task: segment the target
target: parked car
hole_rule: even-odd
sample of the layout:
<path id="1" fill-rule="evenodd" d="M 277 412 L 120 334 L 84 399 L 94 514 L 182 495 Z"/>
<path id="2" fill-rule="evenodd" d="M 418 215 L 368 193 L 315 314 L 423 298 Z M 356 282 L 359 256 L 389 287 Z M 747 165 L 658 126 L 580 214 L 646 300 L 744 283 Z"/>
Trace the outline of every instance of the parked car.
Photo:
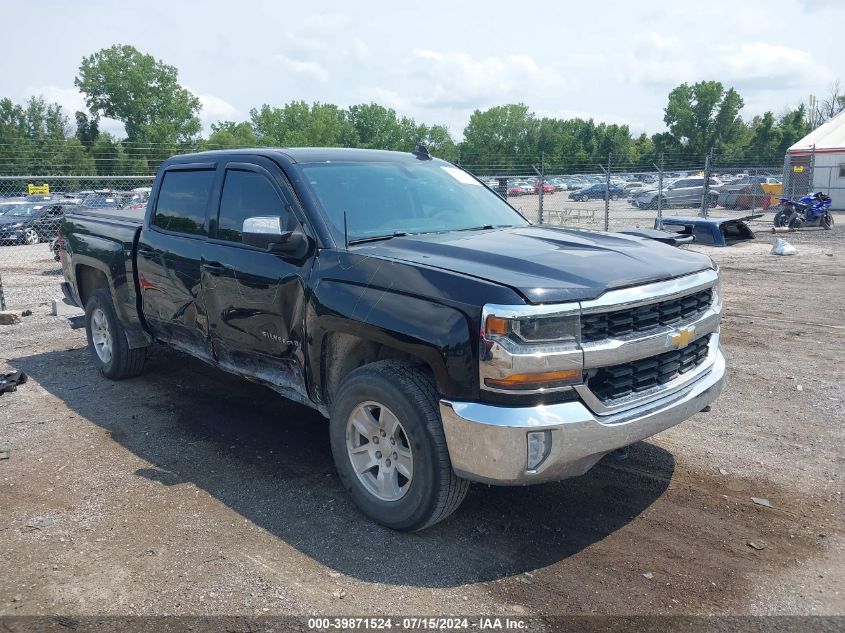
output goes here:
<path id="1" fill-rule="evenodd" d="M 0 245 L 31 244 L 37 244 L 41 239 L 35 223 L 46 213 L 48 207 L 44 205 L 31 203 L 23 203 L 9 209 L 0 216 Z"/>
<path id="2" fill-rule="evenodd" d="M 653 209 L 658 209 L 658 199 L 662 196 L 661 208 L 680 207 L 688 207 L 695 208 L 700 206 L 704 193 L 704 177 L 690 177 L 688 178 L 679 178 L 665 185 L 662 193 L 656 188 L 650 188 L 639 191 L 630 202 L 638 208 Z M 719 191 L 723 184 L 719 179 L 710 178 L 708 187 L 707 204 L 710 208 L 716 206 L 718 199 Z"/>
<path id="3" fill-rule="evenodd" d="M 83 209 L 67 214 L 61 228 L 63 291 L 68 301 L 85 308 L 85 326 L 92 362 L 103 376 L 114 380 L 142 374 L 147 349 L 155 340 L 223 369 L 268 386 L 328 417 L 329 442 L 341 483 L 364 515 L 390 528 L 416 531 L 440 521 L 459 508 L 471 480 L 504 485 L 524 485 L 582 475 L 608 452 L 649 437 L 710 406 L 722 388 L 726 364 L 719 345 L 721 305 L 718 270 L 708 256 L 636 237 L 529 224 L 519 213 L 461 169 L 418 150 L 415 154 L 339 148 L 233 150 L 175 156 L 161 164 L 143 220 L 124 219 L 108 211 Z"/>
<path id="4" fill-rule="evenodd" d="M 555 186 L 552 183 L 544 182 L 542 186 L 544 194 L 554 194 L 556 190 Z M 540 183 L 536 182 L 533 186 L 533 193 L 539 194 L 540 188 Z"/>
<path id="5" fill-rule="evenodd" d="M 646 184 L 642 182 L 638 181 L 628 181 L 622 186 L 624 193 L 629 195 L 638 190 L 645 188 Z"/>
<path id="6" fill-rule="evenodd" d="M 589 199 L 605 199 L 607 190 L 609 193 L 610 200 L 617 200 L 625 195 L 622 186 L 611 184 L 608 190 L 606 183 L 596 183 L 583 188 L 569 194 L 569 198 L 574 201 L 585 201 Z"/>
<path id="7" fill-rule="evenodd" d="M 722 206 L 728 209 L 746 209 L 761 208 L 765 209 L 778 202 L 778 197 L 766 192 L 761 184 L 756 182 L 753 183 L 750 182 L 742 184 L 731 183 L 722 187 L 718 195 L 717 203 Z"/>
<path id="8" fill-rule="evenodd" d="M 125 205 L 130 196 L 120 193 L 102 193 L 98 192 L 87 196 L 82 200 L 82 206 L 89 208 L 112 209 L 120 209 Z"/>

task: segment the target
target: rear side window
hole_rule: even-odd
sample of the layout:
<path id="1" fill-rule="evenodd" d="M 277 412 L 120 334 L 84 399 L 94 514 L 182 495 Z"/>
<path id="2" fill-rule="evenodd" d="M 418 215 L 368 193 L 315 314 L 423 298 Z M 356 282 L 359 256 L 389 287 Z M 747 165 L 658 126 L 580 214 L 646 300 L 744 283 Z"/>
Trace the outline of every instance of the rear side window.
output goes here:
<path id="1" fill-rule="evenodd" d="M 217 239 L 242 243 L 242 228 L 245 219 L 258 216 L 275 216 L 281 218 L 281 226 L 286 228 L 288 220 L 284 203 L 268 179 L 258 172 L 231 169 L 226 172 L 219 212 L 217 234 Z"/>
<path id="2" fill-rule="evenodd" d="M 215 174 L 214 170 L 171 170 L 164 173 L 152 224 L 164 230 L 193 235 L 207 235 L 204 225 L 206 209 Z"/>

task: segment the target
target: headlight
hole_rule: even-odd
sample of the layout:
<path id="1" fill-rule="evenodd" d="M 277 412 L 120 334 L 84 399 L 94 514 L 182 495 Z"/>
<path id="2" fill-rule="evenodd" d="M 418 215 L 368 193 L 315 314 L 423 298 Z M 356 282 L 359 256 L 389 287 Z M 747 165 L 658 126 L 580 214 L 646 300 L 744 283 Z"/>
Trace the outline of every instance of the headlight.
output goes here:
<path id="1" fill-rule="evenodd" d="M 568 343 L 577 344 L 579 336 L 579 317 L 572 315 L 566 316 L 538 316 L 534 317 L 506 318 L 495 316 L 488 316 L 485 325 L 485 334 L 489 338 L 509 337 L 515 341 L 529 344 L 536 343 Z"/>
<path id="2" fill-rule="evenodd" d="M 533 309 L 526 310 L 520 307 L 486 306 L 481 333 L 480 368 L 481 388 L 505 392 L 539 392 L 556 389 L 563 389 L 583 381 L 583 360 L 580 348 L 580 307 L 548 314 L 536 314 Z"/>

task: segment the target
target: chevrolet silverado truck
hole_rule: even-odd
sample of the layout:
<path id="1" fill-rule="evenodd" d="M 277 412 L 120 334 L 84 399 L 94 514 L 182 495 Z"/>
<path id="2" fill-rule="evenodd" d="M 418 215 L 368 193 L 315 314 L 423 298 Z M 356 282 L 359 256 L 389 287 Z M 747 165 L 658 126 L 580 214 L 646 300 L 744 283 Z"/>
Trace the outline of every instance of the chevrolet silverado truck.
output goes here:
<path id="1" fill-rule="evenodd" d="M 66 300 L 83 307 L 91 359 L 105 378 L 117 380 L 141 374 L 149 345 L 160 343 L 267 386 L 329 418 L 331 448 L 340 479 L 363 514 L 392 529 L 419 530 L 444 519 L 459 507 L 471 481 L 508 485 L 526 485 L 581 475 L 609 452 L 651 436 L 710 406 L 720 393 L 726 368 L 719 342 L 721 303 L 718 271 L 709 257 L 635 236 L 534 225 L 472 175 L 419 149 L 411 153 L 348 149 L 297 148 L 206 152 L 169 158 L 157 173 L 146 211 L 81 210 L 67 213 L 59 234 Z"/>

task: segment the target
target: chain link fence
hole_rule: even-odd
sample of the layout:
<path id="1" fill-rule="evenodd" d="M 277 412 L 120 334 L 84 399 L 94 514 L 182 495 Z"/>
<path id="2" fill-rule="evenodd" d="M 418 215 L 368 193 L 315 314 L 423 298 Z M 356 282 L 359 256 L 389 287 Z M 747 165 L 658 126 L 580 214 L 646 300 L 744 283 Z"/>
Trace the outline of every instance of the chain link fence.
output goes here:
<path id="1" fill-rule="evenodd" d="M 504 197 L 530 221 L 558 226 L 602 230 L 654 227 L 656 217 L 694 215 L 744 216 L 754 213 L 773 212 L 780 196 L 797 197 L 813 191 L 824 191 L 834 198 L 834 208 L 845 208 L 845 168 L 837 158 L 811 152 L 787 156 L 783 165 L 745 164 L 725 160 L 712 153 L 704 157 L 672 156 L 641 164 L 619 164 L 611 154 L 602 164 L 573 157 L 550 157 L 541 154 L 532 159 L 507 155 L 477 160 L 465 156 L 459 163 Z M 153 177 L 147 176 L 0 176 L 0 305 L 17 311 L 48 303 L 60 295 L 61 267 L 53 242 L 65 212 L 83 207 L 120 210 L 145 207 Z M 767 214 L 761 221 L 771 221 Z"/>
<path id="2" fill-rule="evenodd" d="M 711 154 L 697 165 L 687 160 L 661 161 L 642 165 L 615 165 L 611 156 L 605 164 L 583 164 L 581 169 L 558 171 L 543 155 L 533 162 L 516 167 L 504 156 L 497 162 L 477 163 L 465 162 L 461 165 L 502 195 L 530 221 L 554 225 L 603 230 L 618 230 L 628 228 L 652 228 L 660 216 L 709 215 L 734 215 L 737 211 L 761 213 L 778 205 L 778 197 L 784 195 L 781 165 L 739 164 L 716 160 Z"/>
<path id="3" fill-rule="evenodd" d="M 56 234 L 66 212 L 82 207 L 119 210 L 146 206 L 152 180 L 152 176 L 90 177 L 68 176 L 62 177 L 16 176 L 0 177 L 0 308 L 17 310 L 28 309 L 50 303 L 52 299 L 60 297 L 59 284 L 62 279 L 61 266 L 55 244 Z"/>

